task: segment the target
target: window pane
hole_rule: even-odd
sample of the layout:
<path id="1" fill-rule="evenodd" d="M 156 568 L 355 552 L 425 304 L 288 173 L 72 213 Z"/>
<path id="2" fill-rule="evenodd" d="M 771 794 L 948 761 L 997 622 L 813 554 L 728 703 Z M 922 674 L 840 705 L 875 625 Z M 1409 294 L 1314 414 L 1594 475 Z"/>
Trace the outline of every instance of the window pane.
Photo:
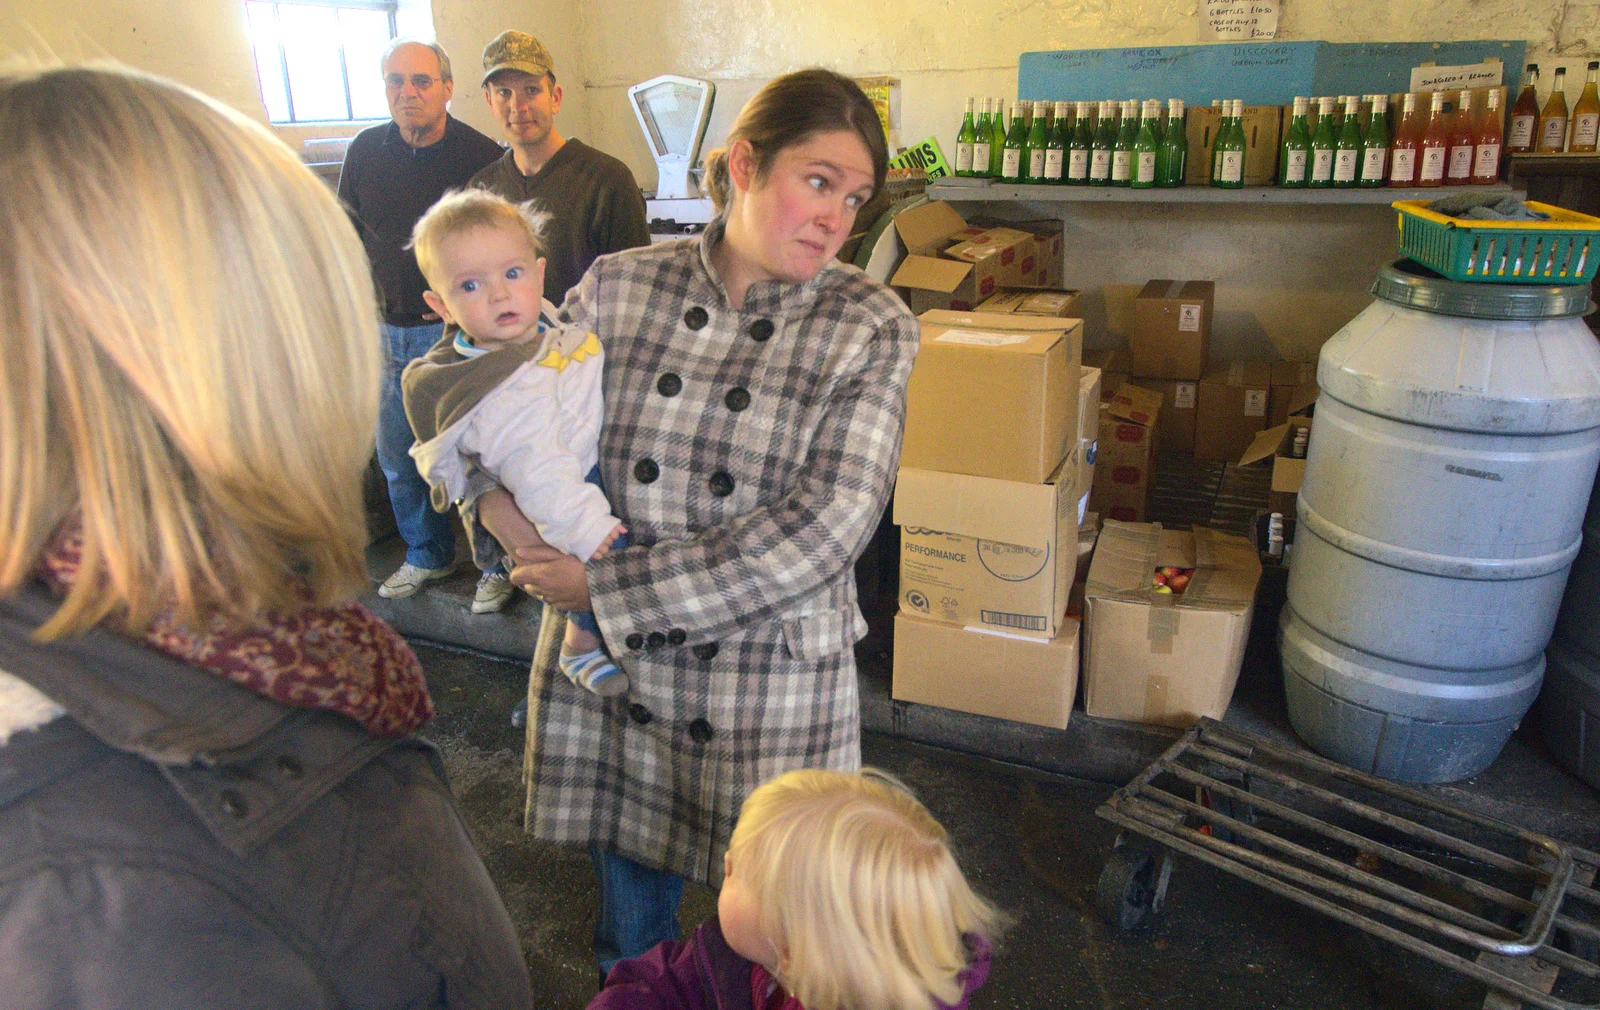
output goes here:
<path id="1" fill-rule="evenodd" d="M 293 4 L 279 4 L 278 10 L 296 121 L 344 120 L 348 118 L 343 76 L 341 72 L 337 15 L 335 8 Z"/>
<path id="2" fill-rule="evenodd" d="M 246 5 L 263 100 L 271 122 L 287 122 L 290 118 L 287 95 L 278 46 L 278 35 L 271 3 L 250 1 Z"/>
<path id="3" fill-rule="evenodd" d="M 379 60 L 390 39 L 389 18 L 387 12 L 353 9 L 340 9 L 339 17 L 344 44 L 353 116 L 358 119 L 380 119 L 388 117 L 389 113 Z"/>

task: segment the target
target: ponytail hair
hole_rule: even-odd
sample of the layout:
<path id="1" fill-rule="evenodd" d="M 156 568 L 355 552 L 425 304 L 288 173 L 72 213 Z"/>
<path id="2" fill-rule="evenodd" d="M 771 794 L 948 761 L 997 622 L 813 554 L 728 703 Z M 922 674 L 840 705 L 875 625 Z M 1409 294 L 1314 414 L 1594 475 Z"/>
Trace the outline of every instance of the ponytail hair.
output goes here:
<path id="1" fill-rule="evenodd" d="M 728 164 L 728 151 L 738 140 L 748 141 L 755 155 L 756 180 L 764 179 L 780 151 L 805 142 L 818 133 L 846 130 L 854 132 L 866 146 L 873 163 L 875 192 L 884 186 L 889 147 L 875 106 L 852 79 L 824 68 L 809 68 L 773 79 L 745 104 L 721 147 L 706 154 L 704 180 L 718 217 L 725 217 L 731 205 L 734 190 Z"/>

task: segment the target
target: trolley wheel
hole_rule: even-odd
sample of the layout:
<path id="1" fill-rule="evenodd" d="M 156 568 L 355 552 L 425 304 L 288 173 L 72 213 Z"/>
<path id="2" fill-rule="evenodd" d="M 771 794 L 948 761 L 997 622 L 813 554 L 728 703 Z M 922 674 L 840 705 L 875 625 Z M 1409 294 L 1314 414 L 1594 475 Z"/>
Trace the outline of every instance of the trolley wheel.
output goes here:
<path id="1" fill-rule="evenodd" d="M 1129 931 L 1139 926 L 1156 905 L 1161 874 L 1157 871 L 1162 861 L 1149 852 L 1131 845 L 1125 845 L 1114 849 L 1108 856 L 1098 882 L 1096 894 L 1096 910 L 1104 922 L 1121 931 Z"/>

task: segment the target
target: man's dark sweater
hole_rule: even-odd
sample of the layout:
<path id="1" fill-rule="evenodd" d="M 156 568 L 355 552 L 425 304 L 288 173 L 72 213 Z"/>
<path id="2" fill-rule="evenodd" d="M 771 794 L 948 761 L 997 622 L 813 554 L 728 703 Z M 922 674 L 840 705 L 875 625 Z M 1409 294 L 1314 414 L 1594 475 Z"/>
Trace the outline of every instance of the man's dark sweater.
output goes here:
<path id="1" fill-rule="evenodd" d="M 621 161 L 571 138 L 533 176 L 524 176 L 514 161 L 514 150 L 509 150 L 497 161 L 476 174 L 471 183 L 518 203 L 534 200 L 538 209 L 551 214 L 542 234 L 548 260 L 545 279 L 545 297 L 558 307 L 598 256 L 651 244 L 643 199 L 633 175 Z"/>
<path id="2" fill-rule="evenodd" d="M 351 141 L 341 172 L 337 194 L 355 218 L 373 270 L 386 321 L 397 326 L 421 326 L 430 310 L 421 296 L 427 285 L 407 244 L 416 221 L 449 189 L 465 187 L 476 173 L 499 157 L 503 149 L 496 142 L 453 117 L 447 117 L 443 139 L 422 149 L 409 146 L 393 121 L 364 130 Z"/>

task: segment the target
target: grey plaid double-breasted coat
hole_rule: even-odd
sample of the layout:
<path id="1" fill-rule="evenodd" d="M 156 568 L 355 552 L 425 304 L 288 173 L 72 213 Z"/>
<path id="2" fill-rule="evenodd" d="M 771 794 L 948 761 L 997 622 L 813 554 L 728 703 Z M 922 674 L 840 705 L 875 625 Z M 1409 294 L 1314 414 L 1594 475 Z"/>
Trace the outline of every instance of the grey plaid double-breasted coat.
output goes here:
<path id="1" fill-rule="evenodd" d="M 771 776 L 799 767 L 859 767 L 859 710 L 853 646 L 867 631 L 856 600 L 853 566 L 873 532 L 892 487 L 902 436 L 906 384 L 918 344 L 918 323 L 895 295 L 854 268 L 833 262 L 807 284 L 757 283 L 739 311 L 731 308 L 707 256 L 722 230 L 715 224 L 700 237 L 599 258 L 563 304 L 562 317 L 599 335 L 607 353 L 600 463 L 607 495 L 636 545 L 588 564 L 593 609 L 609 647 L 633 680 L 629 694 L 606 700 L 571 684 L 554 664 L 564 622 L 547 606 L 531 678 L 526 768 L 528 828 L 541 839 L 600 847 L 701 882 L 718 883 L 727 843 L 744 797 Z"/>

